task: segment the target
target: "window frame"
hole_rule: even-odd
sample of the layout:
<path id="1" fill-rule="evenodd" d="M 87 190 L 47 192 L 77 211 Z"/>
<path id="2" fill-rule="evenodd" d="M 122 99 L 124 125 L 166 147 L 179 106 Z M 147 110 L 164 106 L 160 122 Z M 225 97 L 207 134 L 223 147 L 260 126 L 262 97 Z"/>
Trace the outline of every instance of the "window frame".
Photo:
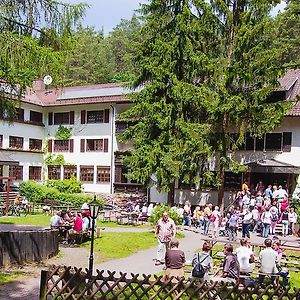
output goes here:
<path id="1" fill-rule="evenodd" d="M 86 166 L 80 166 L 80 181 L 87 183 L 93 183 L 94 181 L 94 166 L 90 165 L 88 166 L 84 165 Z M 87 173 L 83 174 L 85 172 L 83 171 L 88 171 Z"/>
<path id="2" fill-rule="evenodd" d="M 86 114 L 86 123 L 89 124 L 95 124 L 104 123 L 104 110 L 94 110 L 90 111 L 87 111 Z"/>
<path id="3" fill-rule="evenodd" d="M 97 166 L 96 182 L 99 183 L 103 183 L 105 184 L 110 183 L 111 173 L 110 167 L 106 166 Z M 105 172 L 108 171 L 108 173 Z"/>
<path id="4" fill-rule="evenodd" d="M 9 148 L 23 149 L 24 147 L 24 137 L 14 136 L 9 136 Z"/>
<path id="5" fill-rule="evenodd" d="M 29 166 L 29 180 L 41 181 L 42 175 L 42 167 L 40 166 Z"/>
<path id="6" fill-rule="evenodd" d="M 42 151 L 42 140 L 40 139 L 29 138 L 29 150 L 34 151 Z M 33 145 L 30 144 L 34 143 L 33 144 Z"/>
<path id="7" fill-rule="evenodd" d="M 57 113 L 53 113 L 53 125 L 70 125 L 70 112 L 55 112 Z"/>
<path id="8" fill-rule="evenodd" d="M 19 165 L 20 166 L 9 166 L 9 177 L 15 177 L 15 180 L 19 181 L 23 181 L 23 166 Z"/>
<path id="9" fill-rule="evenodd" d="M 70 140 L 54 140 L 53 143 L 53 152 L 69 152 L 70 150 Z M 63 145 L 58 145 L 61 143 Z"/>
<path id="10" fill-rule="evenodd" d="M 61 166 L 59 165 L 48 165 L 48 179 L 51 180 L 60 180 L 61 178 Z"/>
<path id="11" fill-rule="evenodd" d="M 77 166 L 72 166 L 67 165 L 63 166 L 63 179 L 70 179 L 73 174 L 76 179 L 77 177 Z M 70 171 L 72 170 L 75 170 L 75 172 Z"/>

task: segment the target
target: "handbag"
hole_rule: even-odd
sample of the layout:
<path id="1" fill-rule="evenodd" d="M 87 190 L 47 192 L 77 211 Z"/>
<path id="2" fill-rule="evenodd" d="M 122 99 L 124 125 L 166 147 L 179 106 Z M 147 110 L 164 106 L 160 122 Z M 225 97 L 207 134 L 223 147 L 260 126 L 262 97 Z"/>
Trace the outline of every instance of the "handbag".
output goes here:
<path id="1" fill-rule="evenodd" d="M 193 277 L 202 278 L 203 278 L 206 272 L 206 270 L 201 264 L 209 255 L 209 254 L 204 257 L 200 262 L 199 259 L 199 252 L 198 255 L 198 261 L 194 267 L 193 266 L 192 275 Z"/>
<path id="2" fill-rule="evenodd" d="M 217 218 L 213 215 L 211 215 L 210 218 L 210 222 L 214 222 L 216 219 Z"/>

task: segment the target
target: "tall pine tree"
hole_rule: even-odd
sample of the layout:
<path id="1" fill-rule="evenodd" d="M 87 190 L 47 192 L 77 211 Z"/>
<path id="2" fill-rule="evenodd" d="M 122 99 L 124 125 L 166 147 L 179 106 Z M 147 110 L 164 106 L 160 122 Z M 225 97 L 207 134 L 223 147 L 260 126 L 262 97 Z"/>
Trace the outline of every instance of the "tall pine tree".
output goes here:
<path id="1" fill-rule="evenodd" d="M 272 130 L 280 123 L 289 106 L 285 102 L 271 102 L 269 95 L 278 85 L 278 78 L 285 73 L 280 60 L 282 50 L 276 46 L 273 36 L 274 20 L 269 16 L 271 9 L 280 1 L 264 0 L 234 0 L 230 1 L 216 0 L 207 1 L 169 0 L 152 0 L 150 4 L 143 7 L 146 20 L 142 33 L 145 39 L 137 48 L 135 62 L 142 71 L 133 86 L 139 86 L 144 84 L 145 88 L 134 97 L 135 106 L 125 114 L 125 118 L 135 118 L 137 123 L 125 133 L 124 138 L 133 140 L 135 147 L 132 156 L 125 159 L 132 171 L 130 177 L 144 183 L 149 182 L 150 175 L 155 173 L 159 187 L 167 190 L 176 179 L 183 179 L 185 183 L 202 182 L 209 178 L 210 173 L 206 171 L 208 159 L 213 155 L 217 174 L 219 190 L 219 205 L 223 207 L 225 170 L 239 171 L 239 165 L 228 152 L 233 143 L 233 151 L 241 142 L 246 131 L 255 137 Z"/>

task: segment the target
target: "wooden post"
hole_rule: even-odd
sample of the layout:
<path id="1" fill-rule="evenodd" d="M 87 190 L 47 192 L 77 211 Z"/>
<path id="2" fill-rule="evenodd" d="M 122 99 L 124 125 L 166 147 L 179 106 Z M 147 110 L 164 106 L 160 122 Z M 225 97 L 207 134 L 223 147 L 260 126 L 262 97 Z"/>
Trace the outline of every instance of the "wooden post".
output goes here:
<path id="1" fill-rule="evenodd" d="M 6 216 L 8 213 L 9 202 L 10 186 L 10 177 L 8 177 L 7 180 L 7 185 L 6 190 L 7 188 L 6 203 Z"/>
<path id="2" fill-rule="evenodd" d="M 42 300 L 46 300 L 47 298 L 47 286 L 48 276 L 48 272 L 47 270 L 43 270 L 41 271 L 40 288 L 40 295 L 39 299 Z"/>

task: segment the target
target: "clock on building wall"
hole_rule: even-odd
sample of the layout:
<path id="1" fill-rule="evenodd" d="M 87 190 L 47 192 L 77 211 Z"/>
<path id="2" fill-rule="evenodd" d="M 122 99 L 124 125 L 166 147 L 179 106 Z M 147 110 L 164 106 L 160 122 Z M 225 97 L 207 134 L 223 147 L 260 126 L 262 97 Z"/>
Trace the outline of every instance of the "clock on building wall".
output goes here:
<path id="1" fill-rule="evenodd" d="M 50 85 L 51 84 L 53 79 L 52 78 L 50 75 L 46 75 L 43 79 L 43 81 L 45 85 Z"/>

